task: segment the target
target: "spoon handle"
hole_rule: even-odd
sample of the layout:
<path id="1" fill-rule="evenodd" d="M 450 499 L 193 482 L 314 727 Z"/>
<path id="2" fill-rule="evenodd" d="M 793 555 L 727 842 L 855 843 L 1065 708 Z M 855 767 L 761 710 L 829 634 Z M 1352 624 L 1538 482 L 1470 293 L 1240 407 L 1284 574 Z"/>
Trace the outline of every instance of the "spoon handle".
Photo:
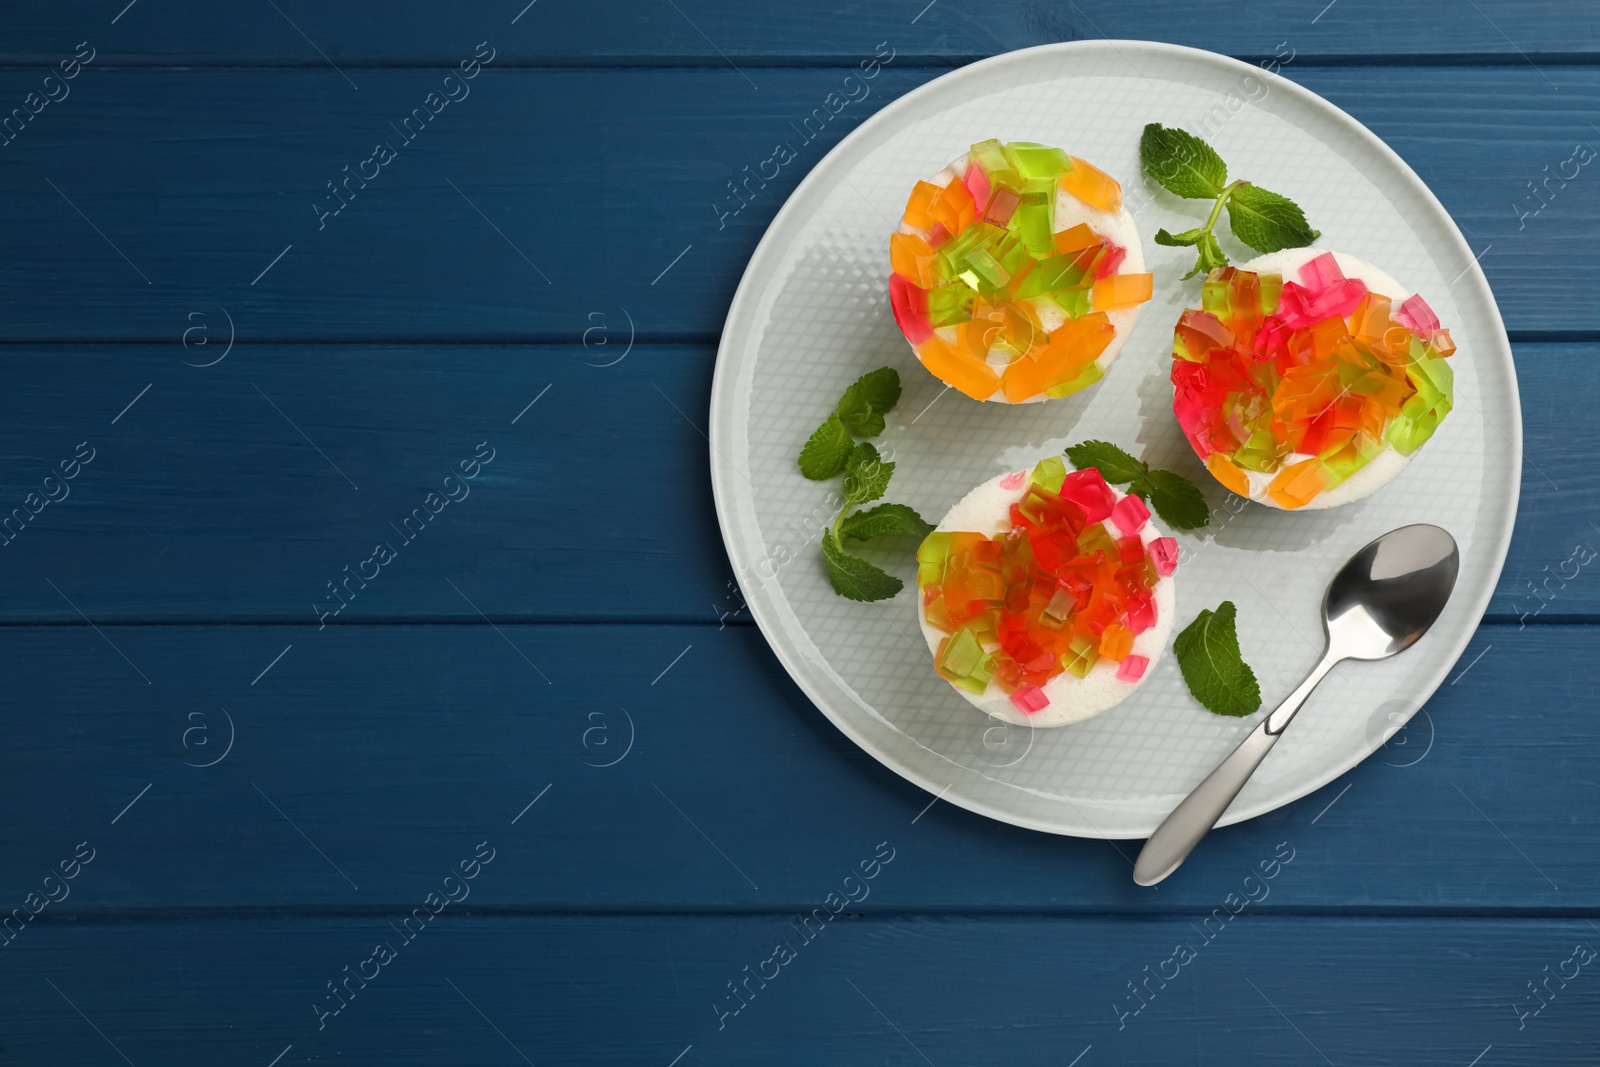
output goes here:
<path id="1" fill-rule="evenodd" d="M 1175 870 L 1222 816 L 1314 688 L 1338 660 L 1326 655 L 1302 683 L 1235 748 L 1167 817 L 1147 841 L 1136 861 L 1133 878 L 1138 885 L 1150 886 L 1160 882 Z"/>

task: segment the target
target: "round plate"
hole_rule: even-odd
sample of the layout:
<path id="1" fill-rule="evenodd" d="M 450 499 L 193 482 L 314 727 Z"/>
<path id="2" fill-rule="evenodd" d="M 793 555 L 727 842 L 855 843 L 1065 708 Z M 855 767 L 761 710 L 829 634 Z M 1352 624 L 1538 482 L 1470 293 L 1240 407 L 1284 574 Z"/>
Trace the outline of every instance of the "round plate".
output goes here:
<path id="1" fill-rule="evenodd" d="M 886 766 L 944 799 L 1005 822 L 1064 835 L 1143 838 L 1259 720 L 1216 717 L 1189 697 L 1170 650 L 1133 698 L 1090 722 L 1049 731 L 1005 726 L 980 714 L 936 675 L 916 621 L 914 562 L 906 545 L 861 549 L 908 584 L 893 600 L 864 605 L 834 595 L 824 573 L 818 544 L 837 482 L 808 482 L 795 466 L 799 448 L 856 376 L 885 364 L 899 369 L 905 392 L 878 444 L 898 463 L 886 499 L 911 505 L 932 523 L 974 485 L 1088 438 L 1106 439 L 1201 486 L 1214 510 L 1209 529 L 1181 534 L 1177 628 L 1225 599 L 1237 603 L 1241 644 L 1270 709 L 1300 681 L 1321 653 L 1320 600 L 1328 579 L 1351 554 L 1383 531 L 1422 520 L 1446 527 L 1461 544 L 1461 579 L 1445 615 L 1416 647 L 1389 661 L 1338 666 L 1222 819 L 1224 825 L 1271 811 L 1326 784 L 1375 751 L 1431 696 L 1465 648 L 1490 598 L 1508 548 L 1519 491 L 1522 426 L 1511 351 L 1495 303 L 1467 245 L 1438 201 L 1402 160 L 1362 125 L 1315 94 L 1257 67 L 1198 50 L 1144 42 L 1100 41 L 1044 46 L 1000 56 L 940 77 L 875 114 L 822 160 L 786 202 L 755 253 L 735 297 L 721 343 L 711 401 L 711 467 L 721 527 L 744 595 L 766 638 L 795 681 L 838 727 Z M 1246 503 L 1215 484 L 1193 454 L 1171 414 L 1170 334 L 1179 312 L 1198 297 L 1198 279 L 1180 282 L 1195 252 L 1153 245 L 1153 232 L 1199 226 L 1208 207 L 1142 185 L 1137 144 L 1146 122 L 1184 127 L 1205 137 L 1239 175 L 1293 197 L 1322 232 L 1318 245 L 1369 260 L 1427 299 L 1455 337 L 1456 408 L 1406 471 L 1371 498 L 1333 510 L 1295 514 Z M 914 181 L 937 172 L 974 142 L 991 137 L 1059 145 L 1121 179 L 1158 283 L 1126 346 L 1101 383 L 1067 400 L 1015 407 L 973 402 L 928 375 L 894 326 L 887 295 L 887 244 Z M 1223 234 L 1223 245 L 1238 262 L 1254 255 Z"/>

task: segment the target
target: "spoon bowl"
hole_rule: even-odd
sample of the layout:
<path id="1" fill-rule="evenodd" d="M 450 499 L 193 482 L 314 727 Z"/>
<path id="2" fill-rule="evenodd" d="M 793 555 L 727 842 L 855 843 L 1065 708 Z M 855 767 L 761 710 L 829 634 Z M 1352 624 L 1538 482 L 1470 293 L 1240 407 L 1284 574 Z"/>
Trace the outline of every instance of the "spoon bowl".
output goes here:
<path id="1" fill-rule="evenodd" d="M 1390 531 L 1361 549 L 1334 575 L 1323 600 L 1323 622 L 1328 644 L 1323 656 L 1304 681 L 1238 745 L 1234 751 L 1169 814 L 1146 843 L 1135 864 L 1134 879 L 1140 885 L 1154 885 L 1172 873 L 1219 820 L 1318 683 L 1338 663 L 1346 659 L 1381 660 L 1401 652 L 1421 638 L 1444 611 L 1459 571 L 1459 551 L 1451 534 L 1438 527 L 1420 523 Z"/>
<path id="2" fill-rule="evenodd" d="M 1415 644 L 1441 614 L 1455 584 L 1459 568 L 1459 552 L 1453 537 L 1437 526 L 1421 524 L 1399 528 L 1371 542 L 1348 561 L 1329 583 L 1322 611 L 1331 649 L 1339 651 L 1341 658 L 1372 660 L 1387 658 Z"/>

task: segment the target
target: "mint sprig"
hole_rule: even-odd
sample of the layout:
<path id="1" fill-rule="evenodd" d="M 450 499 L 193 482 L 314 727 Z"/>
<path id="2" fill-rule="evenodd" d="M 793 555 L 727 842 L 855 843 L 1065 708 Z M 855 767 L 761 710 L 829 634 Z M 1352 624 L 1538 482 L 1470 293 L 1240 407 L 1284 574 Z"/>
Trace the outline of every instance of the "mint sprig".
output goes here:
<path id="1" fill-rule="evenodd" d="M 896 464 L 883 458 L 871 443 L 855 441 L 855 436 L 872 437 L 884 431 L 886 414 L 896 405 L 902 391 L 898 374 L 892 367 L 868 372 L 847 388 L 832 413 L 812 434 L 800 452 L 798 462 L 803 476 L 816 481 L 843 474 L 844 507 L 822 534 L 822 556 L 831 586 L 840 595 L 856 601 L 874 601 L 891 598 L 900 592 L 904 583 L 872 563 L 844 550 L 845 539 L 865 541 L 885 536 L 908 535 L 920 540 L 933 530 L 910 506 L 888 503 L 856 513 L 853 509 L 880 499 L 886 491 Z"/>
<path id="2" fill-rule="evenodd" d="M 1177 529 L 1199 529 L 1209 524 L 1209 509 L 1199 489 L 1187 479 L 1171 471 L 1153 469 L 1114 444 L 1096 439 L 1067 447 L 1066 454 L 1076 469 L 1097 468 L 1110 484 L 1128 486 L 1128 492 L 1145 500 L 1167 524 Z"/>
<path id="3" fill-rule="evenodd" d="M 1175 639 L 1174 650 L 1182 675 L 1192 695 L 1212 713 L 1239 718 L 1253 713 L 1261 707 L 1261 694 L 1255 674 L 1241 655 L 1236 630 L 1236 608 L 1232 601 L 1224 601 L 1214 610 L 1204 610 Z"/>
<path id="4" fill-rule="evenodd" d="M 1170 247 L 1189 246 L 1197 247 L 1197 263 L 1184 279 L 1227 265 L 1229 261 L 1213 232 L 1226 206 L 1231 233 L 1241 242 L 1262 254 L 1311 244 L 1321 233 L 1311 228 L 1301 208 L 1286 197 L 1243 180 L 1228 181 L 1226 164 L 1211 146 L 1198 137 L 1183 130 L 1152 123 L 1145 126 L 1140 143 L 1141 163 L 1147 174 L 1171 192 L 1186 199 L 1210 199 L 1215 200 L 1204 226 L 1174 234 L 1162 229 L 1153 237 L 1157 244 Z"/>

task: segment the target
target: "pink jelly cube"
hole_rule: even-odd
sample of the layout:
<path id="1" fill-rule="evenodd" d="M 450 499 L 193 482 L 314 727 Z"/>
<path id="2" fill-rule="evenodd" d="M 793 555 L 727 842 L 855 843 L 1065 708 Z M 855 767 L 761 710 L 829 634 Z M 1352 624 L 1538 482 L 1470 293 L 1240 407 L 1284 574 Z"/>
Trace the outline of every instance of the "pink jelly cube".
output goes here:
<path id="1" fill-rule="evenodd" d="M 1041 688 L 1037 686 L 1029 686 L 1010 695 L 1011 702 L 1021 711 L 1025 714 L 1033 714 L 1049 705 L 1049 700 Z"/>
<path id="2" fill-rule="evenodd" d="M 975 202 L 978 215 L 982 216 L 990 201 L 991 191 L 991 184 L 984 169 L 976 162 L 971 162 L 964 176 L 964 184 Z"/>
<path id="3" fill-rule="evenodd" d="M 1308 262 L 1299 269 L 1299 278 L 1303 285 L 1314 292 L 1319 292 L 1345 279 L 1332 252 L 1326 252 Z"/>
<path id="4" fill-rule="evenodd" d="M 1174 537 L 1165 536 L 1156 539 L 1149 544 L 1148 549 L 1152 561 L 1159 576 L 1166 577 L 1174 573 L 1178 563 L 1179 547 Z"/>
<path id="5" fill-rule="evenodd" d="M 999 483 L 1000 487 L 1007 490 L 1015 490 L 1019 489 L 1023 486 L 1025 477 L 1027 472 L 1023 471 L 1010 472 L 1002 476 Z"/>
<path id="6" fill-rule="evenodd" d="M 1425 338 L 1440 328 L 1440 321 L 1431 308 L 1419 294 L 1414 294 L 1401 304 L 1394 316 L 1397 321 L 1419 335 Z"/>
<path id="7" fill-rule="evenodd" d="M 1136 655 L 1129 655 L 1122 662 L 1117 673 L 1117 679 L 1127 682 L 1138 681 L 1143 675 L 1148 666 L 1149 661 L 1147 657 Z"/>
<path id="8" fill-rule="evenodd" d="M 1084 511 L 1088 522 L 1100 522 L 1110 517 L 1115 500 L 1115 495 L 1098 469 L 1090 468 L 1069 473 L 1065 477 L 1059 494 L 1061 498 L 1072 502 Z"/>
<path id="9" fill-rule="evenodd" d="M 1117 502 L 1112 509 L 1111 517 L 1114 523 L 1125 536 L 1135 536 L 1149 519 L 1150 513 L 1143 500 L 1139 497 L 1130 493 Z"/>

